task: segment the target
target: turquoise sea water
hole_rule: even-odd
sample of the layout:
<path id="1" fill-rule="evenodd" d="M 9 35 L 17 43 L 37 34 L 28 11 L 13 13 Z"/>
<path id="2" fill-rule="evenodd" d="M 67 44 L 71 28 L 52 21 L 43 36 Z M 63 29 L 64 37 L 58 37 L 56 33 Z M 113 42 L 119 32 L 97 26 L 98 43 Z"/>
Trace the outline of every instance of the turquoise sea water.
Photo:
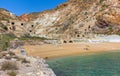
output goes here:
<path id="1" fill-rule="evenodd" d="M 47 62 L 54 71 L 55 72 L 57 76 L 120 76 L 120 52 L 114 52 L 112 53 L 104 53 L 92 55 L 82 56 L 75 56 L 69 57 L 59 58 L 48 60 L 47 61 Z"/>

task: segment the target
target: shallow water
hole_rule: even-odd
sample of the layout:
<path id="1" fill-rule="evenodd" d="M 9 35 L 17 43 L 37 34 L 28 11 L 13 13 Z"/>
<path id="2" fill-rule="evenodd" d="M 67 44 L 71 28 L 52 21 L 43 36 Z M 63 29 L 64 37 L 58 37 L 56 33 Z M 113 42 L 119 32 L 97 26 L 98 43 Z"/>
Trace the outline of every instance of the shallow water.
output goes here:
<path id="1" fill-rule="evenodd" d="M 82 56 L 75 56 L 69 57 L 59 58 L 48 60 L 47 61 L 47 62 L 54 71 L 55 72 L 57 76 L 120 76 L 120 52 L 114 52 L 112 53 L 104 53 L 92 55 Z"/>

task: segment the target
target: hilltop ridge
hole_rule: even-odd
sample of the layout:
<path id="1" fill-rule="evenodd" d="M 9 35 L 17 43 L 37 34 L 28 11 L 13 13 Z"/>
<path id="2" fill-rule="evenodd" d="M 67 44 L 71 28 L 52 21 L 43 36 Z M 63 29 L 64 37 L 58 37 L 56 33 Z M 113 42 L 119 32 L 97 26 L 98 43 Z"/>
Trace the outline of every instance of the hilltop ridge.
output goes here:
<path id="1" fill-rule="evenodd" d="M 13 19 L 9 14 L 8 20 L 17 20 L 17 22 L 24 23 L 24 26 L 22 26 L 23 29 L 20 30 L 25 33 L 23 33 L 23 34 L 27 33 L 33 36 L 45 37 L 52 38 L 65 38 L 69 39 L 74 38 L 93 37 L 90 35 L 97 34 L 120 34 L 120 1 L 118 0 L 69 0 L 69 1 L 58 6 L 54 9 L 45 11 L 40 13 L 38 12 L 27 14 L 17 17 L 13 15 Z M 17 25 L 21 27 L 21 26 L 18 23 Z"/>

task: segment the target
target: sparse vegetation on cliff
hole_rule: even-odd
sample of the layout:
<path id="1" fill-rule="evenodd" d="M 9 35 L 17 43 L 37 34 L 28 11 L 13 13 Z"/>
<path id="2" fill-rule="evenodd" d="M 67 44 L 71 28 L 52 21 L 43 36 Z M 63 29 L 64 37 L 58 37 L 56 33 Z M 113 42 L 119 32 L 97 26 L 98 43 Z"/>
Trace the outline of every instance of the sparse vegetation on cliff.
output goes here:
<path id="1" fill-rule="evenodd" d="M 42 12 L 35 12 L 27 14 L 25 14 L 19 17 L 14 17 L 17 18 L 13 20 L 17 20 L 16 22 L 18 22 L 25 21 L 25 25 L 20 28 L 19 28 L 19 24 L 17 27 L 16 25 L 16 29 L 22 29 L 17 31 L 16 30 L 13 32 L 17 33 L 20 32 L 21 35 L 19 35 L 23 37 L 18 38 L 21 40 L 29 40 L 33 39 L 38 40 L 43 40 L 46 38 L 39 38 L 41 37 L 45 37 L 47 36 L 49 38 L 54 37 L 58 38 L 62 37 L 61 34 L 73 35 L 75 35 L 71 32 L 75 32 L 76 29 L 81 30 L 81 34 L 82 33 L 86 32 L 82 29 L 87 29 L 87 25 L 88 26 L 90 25 L 91 28 L 95 27 L 94 30 L 99 34 L 106 34 L 111 33 L 118 34 L 118 31 L 114 31 L 116 30 L 113 28 L 118 28 L 118 30 L 120 29 L 119 8 L 119 0 L 68 0 L 68 2 L 66 2 L 56 7 L 55 9 L 49 10 Z M 12 19 L 10 15 L 9 16 L 10 12 L 9 11 L 2 9 L 0 11 L 0 19 L 4 21 L 8 21 L 10 19 Z M 26 32 L 30 34 L 32 36 L 38 36 L 36 37 L 30 37 L 22 36 L 23 34 L 26 34 Z M 107 26 L 111 25 L 112 23 L 112 27 L 113 31 L 109 31 L 109 27 L 108 26 L 106 30 L 106 26 Z M 101 20 L 105 20 L 106 22 L 104 26 L 104 22 L 99 22 L 99 16 Z M 8 30 L 9 28 L 4 27 L 3 26 L 4 30 Z M 90 32 L 94 33 L 93 31 L 87 30 L 87 32 L 92 33 Z M 82 25 L 82 27 L 78 27 L 80 26 L 81 23 Z M 6 11 L 6 13 L 3 13 L 3 11 Z M 97 22 L 100 25 L 96 25 Z M 58 28 L 60 29 L 55 29 L 53 28 Z M 34 25 L 32 28 L 31 25 Z M 5 18 L 6 20 L 4 20 Z M 16 24 L 18 23 L 14 23 Z M 62 35 L 64 36 L 66 35 Z M 111 24 L 108 24 L 109 23 Z M 26 30 L 28 31 L 25 31 Z"/>
<path id="2" fill-rule="evenodd" d="M 10 62 L 4 62 L 1 67 L 1 69 L 5 71 L 6 70 L 17 70 L 18 68 L 16 63 Z"/>
<path id="3" fill-rule="evenodd" d="M 1 34 L 0 37 L 0 51 L 7 50 L 7 49 L 10 45 L 10 41 L 16 38 L 13 34 Z"/>
<path id="4" fill-rule="evenodd" d="M 25 35 L 23 36 L 22 36 L 18 39 L 21 40 L 46 40 L 48 38 L 40 37 L 34 37 L 33 35 L 33 37 L 29 35 Z"/>
<path id="5" fill-rule="evenodd" d="M 17 75 L 16 72 L 12 71 L 7 74 L 10 76 L 16 76 Z"/>
<path id="6" fill-rule="evenodd" d="M 7 31 L 8 30 L 7 26 L 3 25 L 5 24 L 0 23 L 0 27 L 4 30 Z"/>

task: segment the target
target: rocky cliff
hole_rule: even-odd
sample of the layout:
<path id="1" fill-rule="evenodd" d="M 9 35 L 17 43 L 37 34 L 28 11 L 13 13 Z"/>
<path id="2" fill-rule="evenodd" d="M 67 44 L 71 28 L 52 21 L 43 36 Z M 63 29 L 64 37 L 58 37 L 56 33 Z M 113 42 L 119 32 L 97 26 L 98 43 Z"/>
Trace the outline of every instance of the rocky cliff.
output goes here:
<path id="1" fill-rule="evenodd" d="M 118 0 L 69 0 L 69 1 L 65 3 L 58 6 L 54 9 L 42 12 L 38 12 L 27 14 L 25 14 L 19 17 L 16 17 L 21 21 L 25 21 L 26 23 L 25 27 L 31 35 L 38 36 L 51 37 L 58 38 L 63 37 L 61 38 L 83 37 L 89 36 L 89 35 L 97 33 L 98 34 L 120 34 L 120 1 Z"/>
<path id="2" fill-rule="evenodd" d="M 0 20 L 6 20 L 13 19 L 17 19 L 17 16 L 14 14 L 5 9 L 1 8 L 0 9 Z"/>

